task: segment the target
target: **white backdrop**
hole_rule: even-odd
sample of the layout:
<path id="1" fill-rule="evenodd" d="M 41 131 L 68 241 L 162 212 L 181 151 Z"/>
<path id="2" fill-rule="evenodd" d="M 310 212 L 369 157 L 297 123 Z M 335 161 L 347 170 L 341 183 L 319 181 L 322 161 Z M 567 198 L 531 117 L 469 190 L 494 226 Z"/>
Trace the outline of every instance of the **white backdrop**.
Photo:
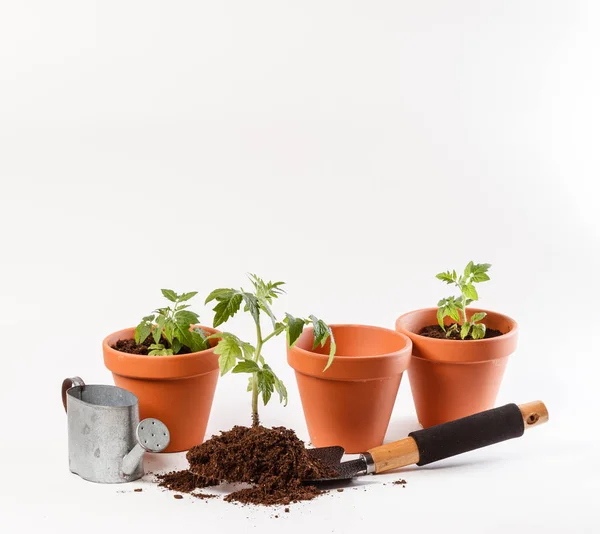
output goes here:
<path id="1" fill-rule="evenodd" d="M 130 531 L 138 521 L 145 533 L 171 529 L 354 532 L 393 527 L 425 531 L 498 532 L 525 528 L 528 532 L 597 532 L 599 405 L 597 400 L 600 242 L 598 195 L 600 124 L 599 4 L 592 1 L 378 1 L 228 2 L 0 1 L 0 161 L 2 238 L 0 312 L 3 357 L 0 518 L 3 533 L 30 531 L 59 532 L 81 523 L 86 532 Z M 102 361 L 100 343 L 106 334 L 131 325 L 161 302 L 160 287 L 206 294 L 215 287 L 243 285 L 246 271 L 288 282 L 288 293 L 276 309 L 300 314 L 314 313 L 330 322 L 357 322 L 391 327 L 400 313 L 434 304 L 449 291 L 433 276 L 441 270 L 460 268 L 470 260 L 492 263 L 491 281 L 480 287 L 481 306 L 509 314 L 521 324 L 520 346 L 510 362 L 498 403 L 544 399 L 552 421 L 523 438 L 425 468 L 403 471 L 408 488 L 380 484 L 399 474 L 367 479 L 367 491 L 347 491 L 292 507 L 291 513 L 172 498 L 145 481 L 142 495 L 131 488 L 88 484 L 68 472 L 65 416 L 57 393 L 63 377 L 79 374 L 90 383 L 112 383 Z M 208 433 L 250 422 L 245 378 L 228 376 L 219 383 Z M 291 390 L 287 409 L 273 403 L 262 411 L 264 424 L 289 426 L 308 438 L 292 373 L 285 361 L 284 340 L 269 343 L 266 353 Z M 417 427 L 409 386 L 404 378 L 387 438 L 398 439 Z M 182 455 L 147 458 L 151 470 L 182 465 Z M 227 326 L 249 339 L 253 328 L 244 317 Z M 198 297 L 194 306 L 207 324 L 213 317 Z"/>

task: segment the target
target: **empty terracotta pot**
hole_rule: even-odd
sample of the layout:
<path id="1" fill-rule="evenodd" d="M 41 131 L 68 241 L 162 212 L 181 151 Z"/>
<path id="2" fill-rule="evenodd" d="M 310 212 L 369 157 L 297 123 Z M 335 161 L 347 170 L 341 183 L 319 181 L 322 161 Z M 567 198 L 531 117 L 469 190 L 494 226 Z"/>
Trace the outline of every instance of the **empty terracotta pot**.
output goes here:
<path id="1" fill-rule="evenodd" d="M 417 334 L 426 326 L 437 324 L 436 312 L 438 308 L 428 308 L 407 313 L 396 320 L 396 330 L 409 336 L 413 343 L 413 359 L 408 373 L 418 419 L 422 427 L 429 427 L 489 409 L 494 406 L 509 356 L 515 351 L 517 344 L 517 323 L 506 315 L 479 309 L 467 309 L 467 317 L 477 312 L 485 311 L 487 315 L 483 321 L 487 327 L 499 330 L 505 334 L 494 338 L 478 340 L 454 340 L 429 338 Z M 452 321 L 446 317 L 447 325 Z"/>
<path id="2" fill-rule="evenodd" d="M 169 429 L 171 437 L 170 443 L 164 452 L 177 452 L 184 451 L 204 441 L 205 434 L 219 374 L 218 357 L 214 352 L 214 348 L 189 354 L 168 356 L 156 356 L 136 355 L 118 351 L 110 347 L 120 339 L 134 339 L 134 327 L 111 334 L 103 340 L 104 361 L 107 368 L 112 372 L 115 385 L 131 392 L 136 395 L 139 401 L 140 419 L 154 417 L 165 423 Z M 200 327 L 211 334 L 217 332 L 214 328 Z"/>
<path id="3" fill-rule="evenodd" d="M 313 328 L 306 329 L 292 348 L 288 348 L 288 362 L 295 372 L 305 417 L 312 444 L 318 446 L 340 445 L 349 453 L 359 453 L 382 444 L 389 422 L 403 373 L 409 366 L 412 344 L 408 337 L 392 330 L 374 326 L 354 325 L 331 325 L 337 346 L 335 359 L 327 371 L 323 371 L 328 360 L 329 346 L 313 348 Z"/>

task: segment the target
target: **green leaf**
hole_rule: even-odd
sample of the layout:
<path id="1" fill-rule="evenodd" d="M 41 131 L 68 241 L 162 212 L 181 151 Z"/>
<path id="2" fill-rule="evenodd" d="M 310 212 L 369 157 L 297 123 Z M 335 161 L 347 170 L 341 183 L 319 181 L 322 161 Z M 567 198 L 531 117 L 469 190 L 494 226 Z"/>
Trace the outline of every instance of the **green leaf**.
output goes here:
<path id="1" fill-rule="evenodd" d="M 145 320 L 145 317 L 140 324 L 136 327 L 134 336 L 136 344 L 140 344 L 144 342 L 152 332 L 152 323 Z"/>
<path id="2" fill-rule="evenodd" d="M 269 366 L 265 364 L 261 370 L 256 373 L 258 384 L 258 391 L 262 394 L 263 404 L 266 406 L 270 399 L 274 390 L 275 376 Z"/>
<path id="3" fill-rule="evenodd" d="M 283 403 L 286 407 L 288 403 L 288 395 L 287 390 L 285 386 L 281 380 L 276 376 L 274 375 L 275 381 L 274 379 L 274 384 L 275 390 L 278 394 L 280 399 L 280 403 Z"/>
<path id="4" fill-rule="evenodd" d="M 205 304 L 207 304 L 213 300 L 225 300 L 229 298 L 232 293 L 235 293 L 235 290 L 228 288 L 219 288 L 214 290 L 207 296 L 205 300 Z"/>
<path id="5" fill-rule="evenodd" d="M 187 310 L 183 310 L 175 313 L 175 320 L 179 326 L 180 325 L 187 326 L 188 328 L 192 325 L 199 323 L 199 316 L 194 312 Z"/>
<path id="6" fill-rule="evenodd" d="M 198 352 L 209 349 L 210 345 L 208 341 L 208 337 L 206 332 L 200 328 L 195 328 L 191 331 L 189 331 L 189 342 L 188 346 L 192 352 Z"/>
<path id="7" fill-rule="evenodd" d="M 163 331 L 164 325 L 166 320 L 164 316 L 158 316 L 156 320 L 156 325 L 153 330 L 152 335 L 153 339 L 157 345 L 160 341 Z"/>
<path id="8" fill-rule="evenodd" d="M 258 304 L 260 309 L 264 311 L 271 320 L 274 329 L 275 328 L 276 328 L 277 323 L 277 319 L 271 309 L 267 300 L 265 299 L 258 299 Z"/>
<path id="9" fill-rule="evenodd" d="M 174 337 L 176 324 L 172 321 L 173 320 L 167 319 L 165 322 L 163 330 L 163 334 L 167 341 L 172 345 Z"/>
<path id="10" fill-rule="evenodd" d="M 243 298 L 241 294 L 234 290 L 229 290 L 229 294 L 222 294 L 218 299 L 218 303 L 213 309 L 215 316 L 213 322 L 213 326 L 216 327 L 225 322 L 239 311 Z"/>
<path id="11" fill-rule="evenodd" d="M 182 347 L 182 343 L 178 340 L 180 339 L 173 339 L 172 346 L 173 347 L 171 347 L 174 354 L 178 354 L 180 351 Z"/>
<path id="12" fill-rule="evenodd" d="M 257 299 L 260 301 L 264 300 L 270 304 L 272 304 L 272 300 L 276 298 L 285 291 L 281 287 L 286 283 L 282 282 L 272 282 L 270 281 L 266 282 L 256 275 L 254 274 L 249 274 L 248 276 L 254 287 Z"/>
<path id="13" fill-rule="evenodd" d="M 454 283 L 456 280 L 456 276 L 454 272 L 454 275 L 448 271 L 447 272 L 437 273 L 436 278 L 450 284 Z"/>
<path id="14" fill-rule="evenodd" d="M 212 326 L 216 327 L 225 322 L 239 311 L 243 299 L 245 303 L 245 311 L 249 311 L 257 324 L 259 320 L 259 305 L 256 297 L 250 293 L 233 289 L 219 288 L 210 293 L 205 302 L 206 304 L 212 300 L 218 300 L 217 305 L 213 308 L 215 315 Z"/>
<path id="15" fill-rule="evenodd" d="M 183 294 L 179 296 L 179 302 L 183 302 L 189 300 L 199 293 L 196 291 L 194 291 L 192 292 L 183 293 Z"/>
<path id="16" fill-rule="evenodd" d="M 462 339 L 465 339 L 468 335 L 471 328 L 471 323 L 467 322 L 464 322 L 461 328 L 460 335 Z"/>
<path id="17" fill-rule="evenodd" d="M 242 360 L 251 358 L 254 354 L 255 348 L 248 343 L 242 341 L 236 336 L 230 333 L 224 332 L 211 335 L 206 339 L 215 339 L 220 338 L 220 340 L 215 348 L 215 352 L 219 357 L 219 365 L 221 372 L 221 377 L 235 366 L 238 359 Z"/>
<path id="18" fill-rule="evenodd" d="M 329 328 L 325 322 L 319 319 L 313 315 L 310 315 L 309 318 L 312 323 L 314 332 L 313 333 L 313 349 L 320 345 L 320 346 L 324 346 L 328 336 Z"/>
<path id="19" fill-rule="evenodd" d="M 472 284 L 465 284 L 462 289 L 465 296 L 473 301 L 478 300 L 478 294 L 475 288 Z"/>
<path id="20" fill-rule="evenodd" d="M 248 380 L 247 391 L 248 392 L 252 391 L 253 387 L 253 378 L 255 378 L 251 375 Z"/>
<path id="21" fill-rule="evenodd" d="M 175 331 L 174 336 L 181 341 L 181 343 L 191 349 L 192 339 L 191 332 L 188 325 L 177 323 L 175 323 Z"/>
<path id="22" fill-rule="evenodd" d="M 164 356 L 173 355 L 173 351 L 171 349 L 167 349 L 161 344 L 151 344 L 149 347 L 150 350 L 148 354 L 151 356 Z"/>
<path id="23" fill-rule="evenodd" d="M 324 321 L 317 318 L 314 315 L 310 315 L 309 318 L 313 325 L 314 333 L 313 350 L 318 346 L 324 347 L 329 338 L 330 342 L 329 359 L 323 371 L 327 370 L 333 362 L 336 349 L 336 345 L 332 330 Z"/>
<path id="24" fill-rule="evenodd" d="M 454 321 L 458 322 L 460 321 L 460 317 L 459 312 L 457 308 L 453 302 L 451 304 L 450 302 L 445 306 L 444 311 L 445 315 L 450 316 Z"/>
<path id="25" fill-rule="evenodd" d="M 296 318 L 286 312 L 286 319 L 285 319 L 287 334 L 287 342 L 289 347 L 293 346 L 302 333 L 305 325 L 305 320 L 301 318 Z"/>
<path id="26" fill-rule="evenodd" d="M 486 273 L 492 265 L 488 263 L 483 263 L 485 264 L 474 264 L 472 268 L 472 272 L 475 273 Z"/>
<path id="27" fill-rule="evenodd" d="M 470 261 L 465 268 L 463 274 L 465 279 L 466 279 L 471 275 L 473 266 L 473 263 L 474 262 Z"/>
<path id="28" fill-rule="evenodd" d="M 241 295 L 245 303 L 244 311 L 249 312 L 252 316 L 257 325 L 259 321 L 259 304 L 258 300 L 256 296 L 250 293 L 241 291 Z"/>
<path id="29" fill-rule="evenodd" d="M 169 289 L 161 289 L 163 296 L 172 302 L 176 302 L 177 300 L 177 294 L 173 291 Z"/>
<path id="30" fill-rule="evenodd" d="M 484 312 L 476 312 L 478 313 L 474 313 L 471 318 L 471 322 L 474 323 L 481 320 L 486 317 L 487 314 Z"/>
<path id="31" fill-rule="evenodd" d="M 222 339 L 215 348 L 215 353 L 220 356 L 218 362 L 221 376 L 224 375 L 235 367 L 238 355 L 242 353 L 237 345 L 233 345 L 225 339 Z"/>
<path id="32" fill-rule="evenodd" d="M 473 339 L 477 340 L 478 339 L 483 339 L 485 336 L 486 330 L 486 326 L 482 323 L 478 323 L 474 325 L 473 324 L 473 329 L 471 334 Z"/>
<path id="33" fill-rule="evenodd" d="M 330 347 L 329 356 L 328 361 L 323 371 L 324 372 L 331 366 L 334 360 L 335 355 L 337 347 L 336 344 L 333 333 L 329 327 Z"/>
<path id="34" fill-rule="evenodd" d="M 445 306 L 443 306 L 437 309 L 437 320 L 440 327 L 445 331 L 444 318 L 446 315 L 446 311 Z"/>
<path id="35" fill-rule="evenodd" d="M 483 264 L 477 264 L 473 265 L 472 269 L 473 277 L 473 282 L 477 283 L 484 282 L 490 280 L 490 277 L 486 274 L 492 264 L 485 263 Z"/>
<path id="36" fill-rule="evenodd" d="M 257 363 L 249 359 L 239 361 L 232 371 L 234 373 L 255 373 L 261 370 Z"/>
<path id="37" fill-rule="evenodd" d="M 458 325 L 455 323 L 453 323 L 453 324 L 449 326 L 446 332 L 446 337 L 450 337 L 452 333 L 457 332 L 458 330 Z"/>

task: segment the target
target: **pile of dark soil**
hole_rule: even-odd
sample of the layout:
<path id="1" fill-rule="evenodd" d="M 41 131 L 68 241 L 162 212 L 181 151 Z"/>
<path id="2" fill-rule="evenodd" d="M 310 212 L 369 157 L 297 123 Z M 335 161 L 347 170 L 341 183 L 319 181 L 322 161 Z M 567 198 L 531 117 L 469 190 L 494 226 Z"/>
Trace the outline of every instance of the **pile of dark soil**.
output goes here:
<path id="1" fill-rule="evenodd" d="M 130 339 L 118 340 L 115 344 L 111 345 L 111 348 L 123 352 L 140 355 L 148 355 L 150 345 L 155 344 L 151 335 L 142 343 L 137 345 L 134 339 Z M 188 347 L 182 347 L 178 354 L 187 354 L 191 352 Z M 169 346 L 168 341 L 163 336 L 159 342 L 165 346 Z"/>
<path id="2" fill-rule="evenodd" d="M 252 484 L 251 488 L 241 489 L 226 496 L 224 500 L 265 505 L 286 505 L 292 502 L 312 499 L 322 493 L 316 486 L 304 485 L 302 480 L 321 478 L 336 475 L 330 469 L 319 461 L 311 459 L 307 454 L 304 444 L 295 434 L 293 430 L 280 427 L 269 429 L 261 426 L 249 427 L 235 426 L 232 430 L 224 432 L 189 450 L 187 456 L 190 466 L 189 470 L 160 475 L 160 485 L 175 491 L 191 493 L 195 489 L 215 485 L 222 482 Z"/>
<path id="3" fill-rule="evenodd" d="M 419 333 L 419 335 L 432 338 L 457 340 L 462 341 L 462 339 L 460 336 L 460 331 L 456 331 L 451 333 L 451 335 L 447 337 L 445 332 L 438 324 L 424 327 Z M 497 337 L 503 335 L 501 331 L 494 329 L 486 329 L 486 333 L 483 339 L 487 339 Z M 472 336 L 469 334 L 464 340 L 473 340 Z"/>

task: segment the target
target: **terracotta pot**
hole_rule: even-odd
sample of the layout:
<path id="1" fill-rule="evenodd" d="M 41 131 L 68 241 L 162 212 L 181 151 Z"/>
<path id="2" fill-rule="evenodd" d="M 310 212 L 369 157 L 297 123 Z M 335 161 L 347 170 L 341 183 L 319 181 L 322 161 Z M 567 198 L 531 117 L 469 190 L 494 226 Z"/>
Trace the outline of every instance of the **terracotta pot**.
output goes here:
<path id="1" fill-rule="evenodd" d="M 152 417 L 157 418 L 166 424 L 170 431 L 171 442 L 164 452 L 177 452 L 184 451 L 204 441 L 205 434 L 219 374 L 218 358 L 213 349 L 183 355 L 165 356 L 154 356 L 136 355 L 118 351 L 110 347 L 119 339 L 134 339 L 134 327 L 111 334 L 103 340 L 104 361 L 107 368 L 112 372 L 115 385 L 131 392 L 137 396 L 139 401 L 140 418 Z M 205 331 L 215 334 L 215 329 L 202 326 Z"/>
<path id="2" fill-rule="evenodd" d="M 396 320 L 396 330 L 409 336 L 413 343 L 413 360 L 408 372 L 412 393 L 419 422 L 425 428 L 493 408 L 494 406 L 509 356 L 515 351 L 517 344 L 517 323 L 507 316 L 482 309 L 467 309 L 467 317 L 477 312 L 485 311 L 487 315 L 483 321 L 487 327 L 499 330 L 505 334 L 494 338 L 465 341 L 429 338 L 417 334 L 423 327 L 437 323 L 436 313 L 438 308 L 428 308 L 407 313 Z M 447 325 L 452 321 L 446 317 Z"/>
<path id="3" fill-rule="evenodd" d="M 295 372 L 309 434 L 313 445 L 318 446 L 340 445 L 349 453 L 362 452 L 382 444 L 389 422 L 403 373 L 409 365 L 412 345 L 410 338 L 388 329 L 373 326 L 353 325 L 331 325 L 337 346 L 337 352 L 333 363 L 327 371 L 322 372 L 328 359 L 329 345 L 312 350 L 313 332 L 311 328 L 306 329 L 292 348 L 288 348 L 288 362 Z"/>

